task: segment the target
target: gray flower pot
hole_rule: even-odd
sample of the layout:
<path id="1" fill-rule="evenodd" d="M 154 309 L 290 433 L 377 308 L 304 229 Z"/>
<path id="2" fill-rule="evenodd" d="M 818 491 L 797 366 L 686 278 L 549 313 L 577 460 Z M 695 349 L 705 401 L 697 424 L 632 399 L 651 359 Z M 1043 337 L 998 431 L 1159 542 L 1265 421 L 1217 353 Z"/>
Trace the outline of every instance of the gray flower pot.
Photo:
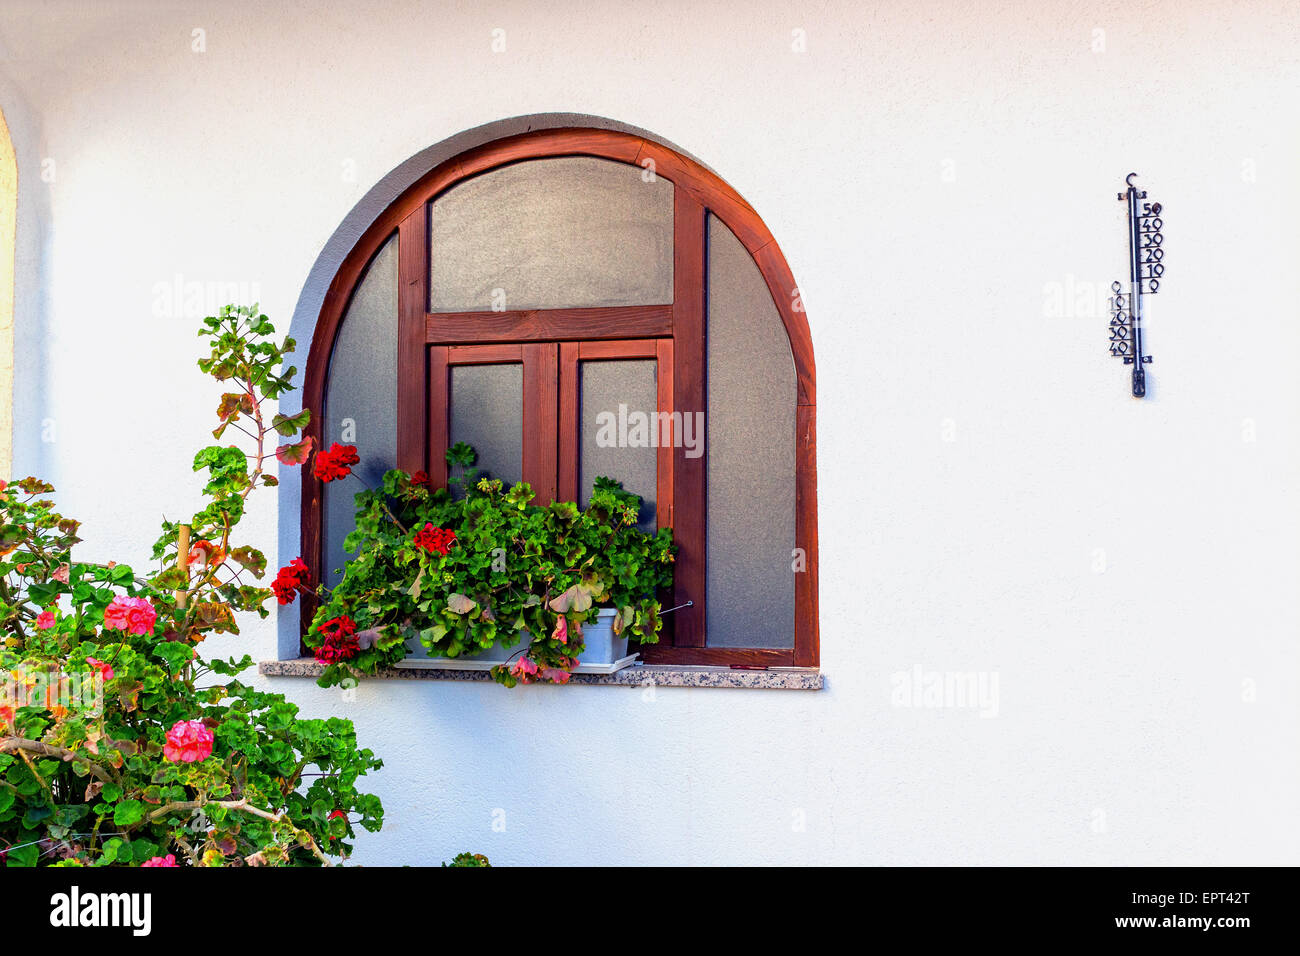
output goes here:
<path id="1" fill-rule="evenodd" d="M 583 633 L 585 648 L 578 658 L 579 664 L 612 664 L 627 656 L 628 639 L 622 636 L 614 636 L 612 625 L 613 621 L 618 612 L 612 608 L 600 608 L 597 620 L 583 625 Z"/>

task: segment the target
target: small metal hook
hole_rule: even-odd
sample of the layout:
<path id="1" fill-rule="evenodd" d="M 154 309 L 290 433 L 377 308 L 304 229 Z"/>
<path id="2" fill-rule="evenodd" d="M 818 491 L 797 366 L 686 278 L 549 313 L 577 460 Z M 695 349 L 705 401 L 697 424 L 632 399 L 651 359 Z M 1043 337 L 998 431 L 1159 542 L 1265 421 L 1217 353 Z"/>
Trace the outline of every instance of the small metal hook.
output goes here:
<path id="1" fill-rule="evenodd" d="M 661 614 L 666 614 L 687 607 L 693 607 L 693 600 L 689 600 L 681 605 L 676 606 L 662 611 Z"/>
<path id="2" fill-rule="evenodd" d="M 1126 184 L 1131 188 L 1135 188 L 1135 187 L 1131 180 L 1138 174 L 1132 171 L 1126 178 Z"/>

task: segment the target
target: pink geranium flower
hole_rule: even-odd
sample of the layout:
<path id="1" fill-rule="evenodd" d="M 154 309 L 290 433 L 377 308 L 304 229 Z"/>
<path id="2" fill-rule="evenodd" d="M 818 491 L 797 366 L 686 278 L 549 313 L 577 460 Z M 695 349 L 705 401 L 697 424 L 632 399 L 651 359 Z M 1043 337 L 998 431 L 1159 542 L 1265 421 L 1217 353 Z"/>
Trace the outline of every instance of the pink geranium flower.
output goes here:
<path id="1" fill-rule="evenodd" d="M 165 857 L 161 856 L 156 856 L 141 864 L 142 867 L 178 867 L 174 854 L 167 854 Z"/>
<path id="2" fill-rule="evenodd" d="M 133 634 L 146 634 L 152 632 L 156 618 L 156 612 L 149 600 L 144 598 L 116 596 L 104 612 L 104 626 L 110 629 L 123 630 Z"/>
<path id="3" fill-rule="evenodd" d="M 51 610 L 45 610 L 38 615 L 36 621 L 36 626 L 38 630 L 42 630 L 49 629 L 55 626 L 56 620 L 55 613 Z"/>
<path id="4" fill-rule="evenodd" d="M 199 719 L 178 722 L 167 732 L 163 754 L 165 759 L 171 762 L 194 762 L 206 759 L 212 752 L 214 740 L 213 732 Z"/>
<path id="5" fill-rule="evenodd" d="M 115 675 L 113 668 L 108 664 L 92 657 L 86 659 L 87 664 L 96 669 L 100 674 L 102 680 L 106 682 L 112 680 Z"/>

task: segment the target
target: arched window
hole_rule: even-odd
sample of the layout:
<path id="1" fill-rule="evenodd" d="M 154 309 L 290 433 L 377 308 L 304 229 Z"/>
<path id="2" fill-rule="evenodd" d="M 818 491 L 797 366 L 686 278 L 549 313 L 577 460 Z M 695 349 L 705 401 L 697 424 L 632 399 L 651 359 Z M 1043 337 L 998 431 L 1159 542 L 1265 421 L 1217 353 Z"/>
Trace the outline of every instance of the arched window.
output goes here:
<path id="1" fill-rule="evenodd" d="M 357 444 L 370 484 L 393 465 L 446 481 L 443 451 L 462 439 L 477 447 L 480 466 L 499 478 L 528 481 L 541 500 L 586 500 L 595 475 L 609 475 L 644 498 L 643 524 L 673 528 L 678 547 L 673 605 L 662 644 L 640 649 L 644 659 L 655 663 L 814 666 L 818 663 L 815 378 L 809 331 L 790 269 L 760 218 L 725 182 L 690 159 L 643 136 L 609 130 L 568 128 L 537 131 L 495 140 L 440 164 L 408 188 L 357 240 L 327 292 L 309 352 L 303 401 L 314 413 L 309 433 L 319 441 Z M 341 482 L 324 486 L 303 469 L 302 554 L 332 582 L 346 558 L 341 542 L 352 526 L 352 490 Z"/>

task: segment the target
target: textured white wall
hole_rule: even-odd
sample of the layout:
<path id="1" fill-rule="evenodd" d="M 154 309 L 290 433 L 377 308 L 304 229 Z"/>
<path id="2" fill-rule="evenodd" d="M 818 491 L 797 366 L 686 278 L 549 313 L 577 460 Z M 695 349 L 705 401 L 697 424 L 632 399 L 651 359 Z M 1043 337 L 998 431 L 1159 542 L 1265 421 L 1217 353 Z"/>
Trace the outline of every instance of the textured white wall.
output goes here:
<path id="1" fill-rule="evenodd" d="M 359 841 L 364 862 L 433 863 L 470 848 L 501 862 L 1296 863 L 1300 765 L 1298 538 L 1297 134 L 1300 15 L 1290 2 L 1022 3 L 760 4 L 340 4 L 4 5 L 0 90 L 26 176 L 18 323 L 16 468 L 54 479 L 66 511 L 86 520 L 87 555 L 142 555 L 160 517 L 192 507 L 199 483 L 188 468 L 216 401 L 193 367 L 198 340 L 185 302 L 155 301 L 158 282 L 242 283 L 286 327 L 321 251 L 369 188 L 410 156 L 466 129 L 514 115 L 566 110 L 615 118 L 669 139 L 719 171 L 765 216 L 803 290 L 818 360 L 823 665 L 829 684 L 823 693 L 616 689 L 370 682 L 348 703 L 302 679 L 274 682 L 312 714 L 344 713 L 388 765 L 373 781 L 390 814 L 384 833 Z M 1122 207 L 1113 196 L 1131 169 L 1167 208 L 1168 281 L 1150 309 L 1151 396 L 1129 399 L 1126 372 L 1105 352 L 1105 288 L 1124 271 Z M 917 667 L 997 675 L 998 714 L 891 706 L 891 675 Z M 270 622 L 225 645 L 272 658 L 277 636 Z M 255 540 L 276 540 L 275 501 L 263 498 L 247 524 Z"/>

